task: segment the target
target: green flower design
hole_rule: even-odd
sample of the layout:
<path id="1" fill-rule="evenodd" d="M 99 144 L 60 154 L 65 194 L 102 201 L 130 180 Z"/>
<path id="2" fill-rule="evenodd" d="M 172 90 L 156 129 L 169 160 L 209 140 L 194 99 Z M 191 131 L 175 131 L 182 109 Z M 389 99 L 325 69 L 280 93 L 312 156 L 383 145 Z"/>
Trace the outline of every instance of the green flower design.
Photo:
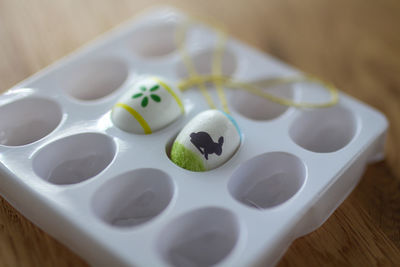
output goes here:
<path id="1" fill-rule="evenodd" d="M 141 92 L 136 94 L 132 96 L 133 99 L 143 97 L 141 102 L 141 106 L 144 108 L 148 105 L 149 101 L 149 99 L 148 94 L 145 94 L 147 90 L 148 89 L 144 86 L 141 86 L 140 88 Z M 161 87 L 157 84 L 155 85 L 149 89 L 150 95 L 149 95 L 152 100 L 158 103 L 161 102 L 161 97 L 153 93 L 151 93 L 156 91 Z"/>

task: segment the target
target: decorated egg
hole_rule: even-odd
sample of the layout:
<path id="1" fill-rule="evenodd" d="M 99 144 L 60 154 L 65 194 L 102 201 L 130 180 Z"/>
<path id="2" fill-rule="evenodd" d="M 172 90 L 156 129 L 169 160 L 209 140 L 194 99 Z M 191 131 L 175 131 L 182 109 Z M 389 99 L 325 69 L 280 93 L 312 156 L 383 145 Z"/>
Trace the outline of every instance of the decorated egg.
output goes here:
<path id="1" fill-rule="evenodd" d="M 163 128 L 178 118 L 184 112 L 184 108 L 179 91 L 161 78 L 153 77 L 143 79 L 135 83 L 118 101 L 114 106 L 111 113 L 112 121 L 114 125 L 123 130 L 131 133 L 140 134 L 149 134 Z"/>
<path id="2" fill-rule="evenodd" d="M 179 166 L 190 171 L 205 171 L 213 169 L 221 165 L 231 158 L 238 148 L 241 141 L 241 136 L 239 128 L 236 122 L 230 115 L 218 110 L 207 110 L 194 117 L 181 131 L 173 143 L 170 156 L 172 161 Z"/>

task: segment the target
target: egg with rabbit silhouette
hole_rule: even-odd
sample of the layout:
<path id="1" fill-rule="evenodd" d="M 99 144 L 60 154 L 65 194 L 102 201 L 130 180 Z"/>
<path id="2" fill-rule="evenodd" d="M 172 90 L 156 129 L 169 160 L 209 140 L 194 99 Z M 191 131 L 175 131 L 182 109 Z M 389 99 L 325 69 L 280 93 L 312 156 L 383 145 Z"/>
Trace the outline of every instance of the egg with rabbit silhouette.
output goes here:
<path id="1" fill-rule="evenodd" d="M 179 90 L 170 85 L 170 83 L 161 78 L 155 77 L 147 77 L 138 80 L 117 102 L 114 106 L 111 113 L 111 118 L 114 125 L 127 132 L 138 134 L 150 134 L 165 127 L 174 121 L 184 113 L 184 108 Z"/>
<path id="2" fill-rule="evenodd" d="M 200 113 L 187 123 L 178 135 L 173 143 L 170 155 L 172 161 L 177 165 L 185 169 L 198 172 L 211 170 L 223 164 L 233 156 L 240 144 L 241 140 L 241 136 L 239 128 L 236 122 L 230 115 L 218 110 L 208 110 Z"/>

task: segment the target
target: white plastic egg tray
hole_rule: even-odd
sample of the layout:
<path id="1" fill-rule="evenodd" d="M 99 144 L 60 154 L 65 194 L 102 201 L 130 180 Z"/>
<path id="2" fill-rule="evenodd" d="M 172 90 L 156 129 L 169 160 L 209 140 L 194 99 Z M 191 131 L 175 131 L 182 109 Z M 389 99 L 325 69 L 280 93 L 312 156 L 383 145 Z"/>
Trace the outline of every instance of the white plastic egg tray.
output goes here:
<path id="1" fill-rule="evenodd" d="M 14 87 L 0 97 L 0 193 L 26 217 L 95 266 L 270 266 L 275 265 L 293 240 L 314 230 L 321 225 L 355 187 L 367 163 L 382 156 L 387 122 L 382 113 L 342 93 L 338 104 L 330 108 L 300 109 L 285 107 L 242 91 L 226 89 L 230 110 L 242 131 L 242 143 L 234 156 L 222 166 L 207 172 L 191 172 L 176 166 L 167 155 L 175 136 L 191 118 L 208 107 L 197 88 L 182 94 L 186 113 L 167 127 L 149 135 L 130 134 L 114 127 L 110 118 L 110 111 L 117 100 L 137 79 L 149 75 L 167 78 L 174 85 L 187 75 L 173 36 L 176 28 L 186 17 L 172 8 L 157 8 L 114 30 L 75 53 L 70 55 Z M 241 81 L 252 81 L 297 75 L 301 72 L 229 37 L 223 58 L 222 73 Z M 200 74 L 210 72 L 210 64 L 216 36 L 214 30 L 197 23 L 188 32 L 186 46 Z M 268 90 L 280 96 L 300 101 L 318 101 L 326 96 L 314 85 L 302 83 L 282 86 Z"/>

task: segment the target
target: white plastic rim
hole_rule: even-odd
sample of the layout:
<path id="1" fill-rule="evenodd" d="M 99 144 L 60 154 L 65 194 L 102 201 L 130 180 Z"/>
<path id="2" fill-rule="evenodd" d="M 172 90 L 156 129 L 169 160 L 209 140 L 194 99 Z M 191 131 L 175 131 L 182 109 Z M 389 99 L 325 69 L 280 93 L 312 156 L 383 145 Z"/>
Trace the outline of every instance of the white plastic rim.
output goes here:
<path id="1" fill-rule="evenodd" d="M 168 174 L 158 169 L 146 168 L 144 169 L 136 169 L 120 175 L 111 179 L 101 186 L 95 194 L 92 200 L 92 205 L 94 213 L 104 222 L 114 227 L 125 228 L 140 225 L 148 222 L 164 211 L 169 204 L 174 194 L 174 185 L 172 180 Z"/>
<path id="2" fill-rule="evenodd" d="M 228 184 L 228 190 L 234 198 L 243 204 L 252 208 L 263 209 L 272 208 L 285 202 L 291 198 L 300 190 L 306 179 L 307 173 L 305 165 L 300 158 L 291 154 L 284 152 L 270 152 L 255 157 L 240 165 L 238 169 L 233 174 Z"/>
<path id="3" fill-rule="evenodd" d="M 128 42 L 128 45 L 133 53 L 143 58 L 159 58 L 168 55 L 172 53 L 176 50 L 177 46 L 176 47 L 175 33 L 177 26 L 177 22 L 173 21 L 171 21 L 164 23 L 159 23 L 155 22 L 144 26 L 139 28 L 132 32 Z"/>
<path id="4" fill-rule="evenodd" d="M 333 106 L 335 107 L 304 111 L 295 120 L 290 127 L 289 132 L 290 136 L 295 143 L 307 150 L 319 153 L 326 153 L 338 151 L 346 146 L 353 139 L 356 134 L 358 126 L 358 121 L 352 112 L 340 105 Z"/>
<path id="5" fill-rule="evenodd" d="M 109 136 L 99 133 L 83 133 L 65 137 L 48 144 L 41 149 L 34 155 L 32 164 L 34 172 L 41 178 L 53 184 L 61 185 L 74 184 L 79 183 L 95 176 L 101 172 L 110 164 L 114 157 L 116 152 L 116 146 L 114 140 Z"/>
<path id="6" fill-rule="evenodd" d="M 52 132 L 60 123 L 62 119 L 62 110 L 58 103 L 49 99 L 29 97 L 15 101 L 0 107 L 0 145 L 9 146 L 20 146 L 30 144 L 43 138 Z"/>
<path id="7" fill-rule="evenodd" d="M 91 101 L 103 98 L 111 94 L 119 88 L 120 88 L 127 78 L 129 73 L 127 65 L 121 60 L 117 58 L 97 58 L 87 62 L 76 64 L 70 67 L 64 75 L 60 75 L 59 82 L 60 85 L 68 95 L 75 99 L 83 101 Z"/>
<path id="8" fill-rule="evenodd" d="M 228 256 L 235 246 L 238 239 L 240 230 L 238 221 L 235 215 L 230 211 L 222 208 L 212 207 L 207 207 L 191 211 L 175 219 L 165 226 L 157 242 L 157 246 L 163 258 L 168 264 L 176 267 L 197 266 L 213 266 L 219 263 Z"/>
<path id="9" fill-rule="evenodd" d="M 214 54 L 214 49 L 206 49 L 198 52 L 193 55 L 190 55 L 195 69 L 198 74 L 203 75 L 210 75 L 212 72 L 212 65 Z M 224 51 L 221 62 L 221 74 L 225 76 L 233 76 L 236 70 L 238 65 L 236 56 L 234 52 L 227 48 Z M 180 60 L 177 65 L 176 69 L 177 73 L 180 78 L 184 78 L 188 77 L 188 73 L 187 68 L 183 61 L 184 60 Z"/>

